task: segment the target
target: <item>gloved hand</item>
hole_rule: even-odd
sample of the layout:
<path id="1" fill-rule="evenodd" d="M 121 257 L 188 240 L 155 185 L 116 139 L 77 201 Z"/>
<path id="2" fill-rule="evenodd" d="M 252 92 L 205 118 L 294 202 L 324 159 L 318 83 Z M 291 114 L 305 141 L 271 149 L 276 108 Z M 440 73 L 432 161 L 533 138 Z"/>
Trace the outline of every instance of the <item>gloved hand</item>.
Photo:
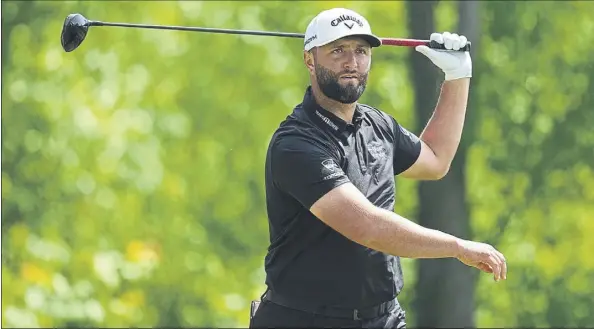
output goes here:
<path id="1" fill-rule="evenodd" d="M 415 50 L 425 55 L 437 66 L 445 73 L 445 80 L 448 81 L 463 78 L 468 78 L 472 76 L 472 62 L 469 52 L 465 51 L 463 52 L 458 50 L 467 44 L 467 38 L 454 33 L 446 32 L 442 33 L 432 33 L 429 39 L 444 45 L 446 49 L 450 49 L 457 51 L 433 49 L 426 46 L 419 46 L 415 47 Z"/>

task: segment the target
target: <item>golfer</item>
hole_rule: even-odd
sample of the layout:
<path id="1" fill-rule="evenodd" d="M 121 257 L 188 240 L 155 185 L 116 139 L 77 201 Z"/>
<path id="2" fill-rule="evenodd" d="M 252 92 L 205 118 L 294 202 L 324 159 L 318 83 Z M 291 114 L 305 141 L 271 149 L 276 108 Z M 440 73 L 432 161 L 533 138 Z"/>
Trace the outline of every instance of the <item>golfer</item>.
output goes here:
<path id="1" fill-rule="evenodd" d="M 310 75 L 310 84 L 305 91 L 303 100 L 280 125 L 270 141 L 265 168 L 266 197 L 269 220 L 270 244 L 265 259 L 266 281 L 267 288 L 260 301 L 254 301 L 250 322 L 250 328 L 327 327 L 344 328 L 405 328 L 405 313 L 396 299 L 404 286 L 400 258 L 455 258 L 465 264 L 493 274 L 495 280 L 505 279 L 507 270 L 504 256 L 490 245 L 461 239 L 439 231 L 422 227 L 395 213 L 395 176 L 421 180 L 437 180 L 446 175 L 460 141 L 467 103 L 472 67 L 469 53 L 460 51 L 437 51 L 421 45 L 415 49 L 428 58 L 428 65 L 435 65 L 443 71 L 445 80 L 441 87 L 441 94 L 432 117 L 419 137 L 402 127 L 395 118 L 377 108 L 357 102 L 365 90 L 370 71 L 373 48 L 381 46 L 381 41 L 371 31 L 368 21 L 356 12 L 341 8 L 320 12 L 307 27 L 304 42 L 304 64 Z M 445 45 L 447 49 L 458 50 L 468 42 L 464 36 L 445 32 L 431 34 L 430 39 Z"/>

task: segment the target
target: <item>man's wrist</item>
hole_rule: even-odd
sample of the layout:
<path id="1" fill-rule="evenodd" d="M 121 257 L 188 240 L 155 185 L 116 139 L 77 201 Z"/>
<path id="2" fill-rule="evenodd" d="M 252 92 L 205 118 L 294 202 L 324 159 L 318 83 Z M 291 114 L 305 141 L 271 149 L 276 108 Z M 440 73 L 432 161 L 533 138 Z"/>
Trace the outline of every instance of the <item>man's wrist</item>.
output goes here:
<path id="1" fill-rule="evenodd" d="M 462 79 L 470 79 L 472 76 L 472 72 L 470 72 L 466 70 L 457 70 L 459 71 L 449 72 L 445 72 L 445 80 L 448 81 L 454 81 Z"/>
<path id="2" fill-rule="evenodd" d="M 455 237 L 453 238 L 452 247 L 452 257 L 458 259 L 460 258 L 463 252 L 464 247 L 463 249 L 464 240 L 460 238 Z"/>
<path id="3" fill-rule="evenodd" d="M 470 83 L 470 77 L 462 77 L 464 78 L 460 78 L 448 80 L 444 80 L 443 85 L 443 86 L 450 87 L 458 87 L 456 88 L 465 87 L 469 87 Z"/>

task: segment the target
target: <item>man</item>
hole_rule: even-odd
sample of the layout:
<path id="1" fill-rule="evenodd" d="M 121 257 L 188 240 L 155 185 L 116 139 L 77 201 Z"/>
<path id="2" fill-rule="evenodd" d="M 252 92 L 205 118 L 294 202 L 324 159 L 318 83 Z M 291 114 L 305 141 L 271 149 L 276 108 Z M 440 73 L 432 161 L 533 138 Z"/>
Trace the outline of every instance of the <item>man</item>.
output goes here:
<path id="1" fill-rule="evenodd" d="M 265 172 L 270 234 L 270 246 L 266 257 L 267 289 L 250 322 L 250 327 L 342 327 L 405 328 L 405 317 L 397 299 L 403 285 L 400 257 L 419 258 L 455 258 L 468 265 L 493 274 L 496 281 L 507 278 L 504 256 L 489 245 L 465 240 L 435 230 L 424 228 L 394 213 L 395 193 L 395 176 L 424 180 L 438 180 L 447 173 L 461 137 L 472 69 L 469 53 L 457 51 L 438 51 L 422 46 L 415 48 L 445 72 L 445 79 L 434 114 L 419 138 L 404 128 L 388 114 L 358 101 L 365 89 L 370 68 L 372 48 L 380 46 L 381 42 L 371 31 L 368 21 L 356 12 L 341 8 L 320 12 L 307 27 L 304 43 L 304 63 L 309 72 L 311 84 L 307 89 L 303 100 L 280 126 L 270 141 Z M 448 49 L 458 50 L 468 42 L 464 36 L 444 32 L 431 34 L 431 39 L 443 44 Z"/>

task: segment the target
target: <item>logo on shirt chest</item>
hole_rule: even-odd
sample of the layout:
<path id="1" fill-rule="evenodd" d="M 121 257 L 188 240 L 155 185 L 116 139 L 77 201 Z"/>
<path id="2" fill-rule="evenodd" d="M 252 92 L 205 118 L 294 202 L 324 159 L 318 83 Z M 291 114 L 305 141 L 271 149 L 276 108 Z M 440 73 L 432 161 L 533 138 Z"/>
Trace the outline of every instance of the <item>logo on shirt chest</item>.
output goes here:
<path id="1" fill-rule="evenodd" d="M 367 146 L 368 151 L 374 159 L 379 160 L 384 160 L 387 156 L 387 152 L 386 148 L 381 142 L 377 141 L 371 141 Z"/>

